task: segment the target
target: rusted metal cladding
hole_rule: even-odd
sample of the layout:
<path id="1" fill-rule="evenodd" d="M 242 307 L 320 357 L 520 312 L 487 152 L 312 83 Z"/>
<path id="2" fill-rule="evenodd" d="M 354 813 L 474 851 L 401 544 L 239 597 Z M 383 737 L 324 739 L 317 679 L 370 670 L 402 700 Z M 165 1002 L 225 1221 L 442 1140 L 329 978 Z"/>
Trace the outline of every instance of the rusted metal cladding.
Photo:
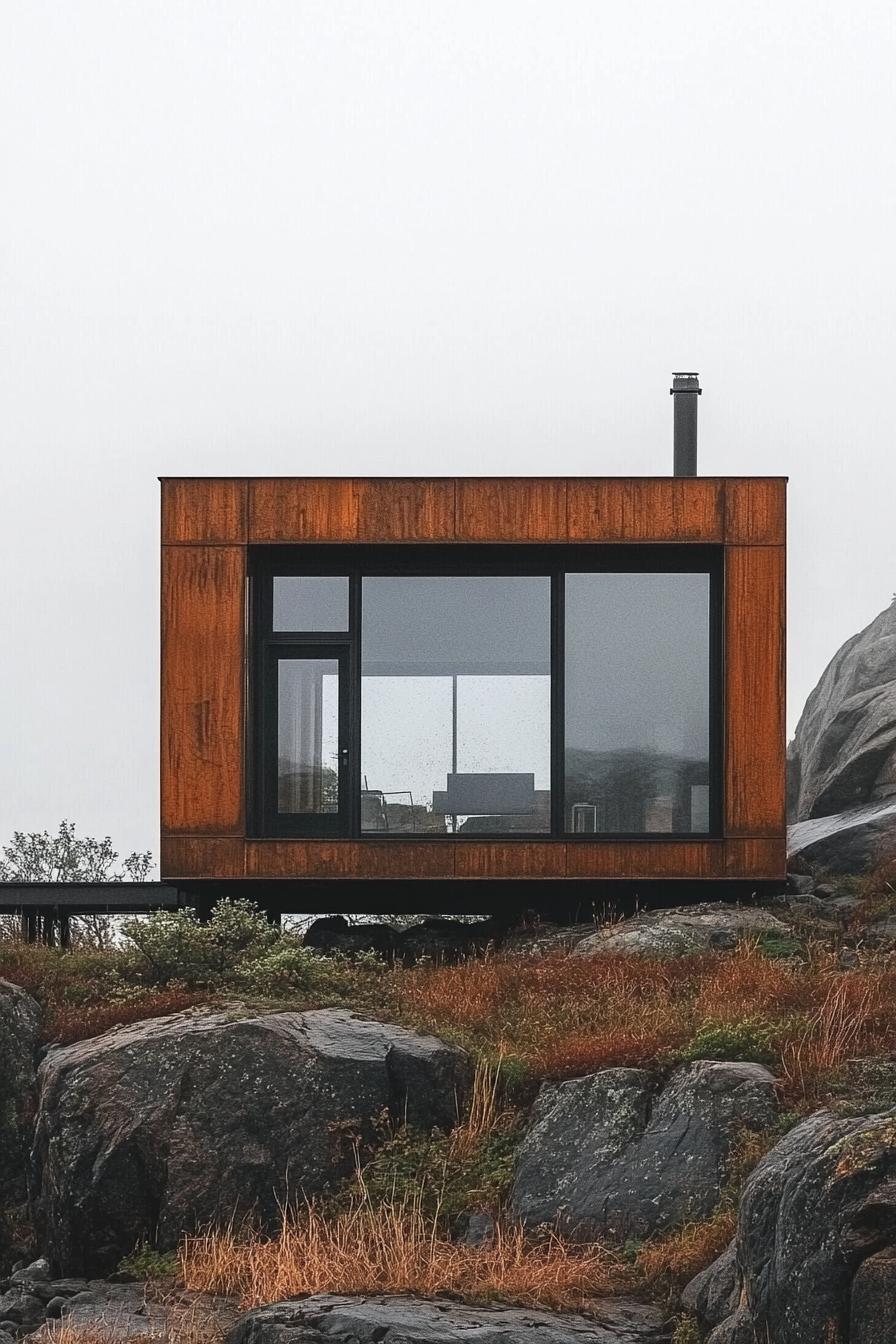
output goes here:
<path id="1" fill-rule="evenodd" d="M 163 878 L 251 878 L 675 879 L 774 879 L 785 872 L 785 570 L 786 482 L 780 478 L 264 478 L 174 478 L 162 482 L 161 853 Z M 246 588 L 248 547 L 328 542 L 478 544 L 570 543 L 715 545 L 724 550 L 723 645 L 723 802 L 721 835 L 687 840 L 459 839 L 433 842 L 417 839 L 273 840 L 251 835 L 247 826 L 246 743 L 247 705 Z"/>

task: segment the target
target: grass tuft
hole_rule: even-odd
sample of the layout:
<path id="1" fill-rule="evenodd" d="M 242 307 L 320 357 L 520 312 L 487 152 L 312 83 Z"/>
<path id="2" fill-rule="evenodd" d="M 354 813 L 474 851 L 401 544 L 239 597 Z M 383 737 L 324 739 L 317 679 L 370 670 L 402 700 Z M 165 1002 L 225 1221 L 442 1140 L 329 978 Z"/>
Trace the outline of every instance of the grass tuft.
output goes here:
<path id="1" fill-rule="evenodd" d="M 364 1192 L 344 1212 L 326 1215 L 314 1205 L 284 1215 L 278 1235 L 267 1239 L 246 1228 L 207 1232 L 184 1241 L 181 1251 L 181 1271 L 189 1289 L 236 1296 L 245 1308 L 298 1295 L 325 1293 L 359 1294 L 385 1292 L 425 1295 L 453 1294 L 475 1302 L 494 1300 L 559 1309 L 580 1309 L 592 1298 L 613 1291 L 620 1281 L 620 1262 L 615 1254 L 601 1245 L 572 1246 L 554 1235 L 533 1243 L 519 1226 L 497 1226 L 492 1244 L 476 1249 L 452 1241 L 444 1233 L 439 1215 L 427 1214 L 419 1197 L 411 1194 L 396 1202 L 376 1203 Z"/>

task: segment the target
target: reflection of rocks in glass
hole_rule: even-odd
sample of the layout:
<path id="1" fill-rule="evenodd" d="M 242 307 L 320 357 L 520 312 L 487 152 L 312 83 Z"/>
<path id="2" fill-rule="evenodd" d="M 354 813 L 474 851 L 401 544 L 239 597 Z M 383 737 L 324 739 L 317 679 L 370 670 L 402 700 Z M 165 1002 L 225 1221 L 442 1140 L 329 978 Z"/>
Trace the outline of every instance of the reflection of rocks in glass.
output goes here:
<path id="1" fill-rule="evenodd" d="M 392 802 L 387 801 L 385 807 L 388 831 L 402 833 L 445 833 L 447 829 L 445 817 L 430 810 L 423 804 Z"/>
<path id="2" fill-rule="evenodd" d="M 282 813 L 330 813 L 338 811 L 338 772 L 330 767 L 309 767 L 291 768 L 294 763 L 281 759 L 278 768 L 278 810 Z"/>
<path id="3" fill-rule="evenodd" d="M 425 803 L 415 801 L 411 795 L 405 795 L 408 801 L 393 801 L 380 790 L 364 789 L 361 795 L 361 822 L 363 831 L 402 834 L 444 834 L 448 829 L 444 815 L 434 811 Z"/>
<path id="4" fill-rule="evenodd" d="M 567 754 L 566 796 L 567 828 L 574 833 L 705 833 L 709 828 L 708 763 L 664 754 L 634 751 L 600 752 L 569 750 Z"/>

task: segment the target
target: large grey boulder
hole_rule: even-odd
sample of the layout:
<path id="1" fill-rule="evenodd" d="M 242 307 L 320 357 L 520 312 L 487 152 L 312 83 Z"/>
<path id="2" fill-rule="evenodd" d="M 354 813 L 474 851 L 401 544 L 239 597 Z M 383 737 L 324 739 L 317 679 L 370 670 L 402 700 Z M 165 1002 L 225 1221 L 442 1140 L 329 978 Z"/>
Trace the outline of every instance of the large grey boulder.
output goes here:
<path id="1" fill-rule="evenodd" d="M 51 1050 L 42 1066 L 34 1158 L 38 1196 L 35 1215 L 42 1244 L 55 1266 L 68 1273 L 109 1272 L 141 1239 L 172 1249 L 186 1230 L 250 1212 L 264 1228 L 276 1226 L 283 1201 L 314 1196 L 352 1171 L 353 1141 L 370 1142 L 383 1112 L 427 1126 L 451 1127 L 469 1085 L 471 1066 L 465 1053 L 436 1039 L 336 1010 L 255 1015 L 236 1010 L 188 1012 L 115 1029 L 93 1039 Z"/>
<path id="2" fill-rule="evenodd" d="M 0 979 L 0 1207 L 24 1198 L 29 1140 L 28 1112 L 34 1087 L 36 1070 L 35 1057 L 39 1038 L 40 1011 L 37 1003 L 20 987 Z"/>
<path id="3" fill-rule="evenodd" d="M 648 1070 L 619 1068 L 541 1088 L 533 1110 L 532 1123 L 519 1149 L 511 1200 L 514 1213 L 529 1225 L 557 1223 L 568 1235 L 588 1240 L 608 1236 L 621 1241 L 665 1231 L 688 1220 L 706 1217 L 715 1209 L 728 1178 L 729 1165 L 744 1130 L 762 1131 L 774 1124 L 777 1113 L 774 1078 L 759 1064 L 700 1061 L 678 1069 L 662 1089 Z"/>
<path id="4" fill-rule="evenodd" d="M 448 1300 L 435 1300 L 393 1295 L 351 1297 L 320 1294 L 302 1299 L 292 1299 L 248 1312 L 226 1336 L 225 1344 L 438 1344 L 658 1344 L 671 1338 L 660 1311 L 651 1306 L 619 1298 L 595 1301 L 588 1316 L 494 1305 L 472 1306 Z"/>
<path id="5" fill-rule="evenodd" d="M 727 950 L 735 947 L 739 940 L 764 935 L 789 938 L 792 934 L 788 926 L 769 912 L 761 908 L 720 903 L 704 903 L 696 905 L 643 912 L 619 924 L 608 924 L 575 944 L 574 954 L 582 956 L 614 954 L 672 957 L 713 950 Z"/>
<path id="6" fill-rule="evenodd" d="M 893 1336 L 873 1333 L 874 1303 L 893 1299 L 893 1261 L 869 1259 L 896 1244 L 896 1110 L 877 1116 L 841 1120 L 826 1112 L 816 1113 L 790 1132 L 758 1165 L 743 1188 L 734 1246 L 685 1290 L 684 1301 L 699 1313 L 711 1344 L 751 1344 L 768 1339 L 780 1344 L 873 1344 Z M 856 1324 L 850 1331 L 850 1313 Z"/>
<path id="7" fill-rule="evenodd" d="M 791 788 L 796 790 L 795 820 L 837 814 L 857 806 L 896 797 L 896 601 L 839 649 L 808 699 L 796 729 L 791 755 Z"/>
<path id="8" fill-rule="evenodd" d="M 788 827 L 788 858 L 800 858 L 813 865 L 833 873 L 854 873 L 863 871 L 896 855 L 896 797 L 884 801 L 870 803 L 828 816 L 813 818 L 797 822 Z"/>

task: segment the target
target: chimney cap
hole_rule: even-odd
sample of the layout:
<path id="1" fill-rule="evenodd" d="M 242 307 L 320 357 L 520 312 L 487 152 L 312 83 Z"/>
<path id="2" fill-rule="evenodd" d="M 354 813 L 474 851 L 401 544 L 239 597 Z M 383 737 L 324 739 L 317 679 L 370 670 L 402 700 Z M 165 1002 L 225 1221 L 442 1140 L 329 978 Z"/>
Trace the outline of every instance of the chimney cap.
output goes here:
<path id="1" fill-rule="evenodd" d="M 673 372 L 673 386 L 670 390 L 670 394 L 674 394 L 678 392 L 684 392 L 697 393 L 697 395 L 702 395 L 702 390 L 699 386 L 698 379 L 699 375 L 695 372 Z"/>

